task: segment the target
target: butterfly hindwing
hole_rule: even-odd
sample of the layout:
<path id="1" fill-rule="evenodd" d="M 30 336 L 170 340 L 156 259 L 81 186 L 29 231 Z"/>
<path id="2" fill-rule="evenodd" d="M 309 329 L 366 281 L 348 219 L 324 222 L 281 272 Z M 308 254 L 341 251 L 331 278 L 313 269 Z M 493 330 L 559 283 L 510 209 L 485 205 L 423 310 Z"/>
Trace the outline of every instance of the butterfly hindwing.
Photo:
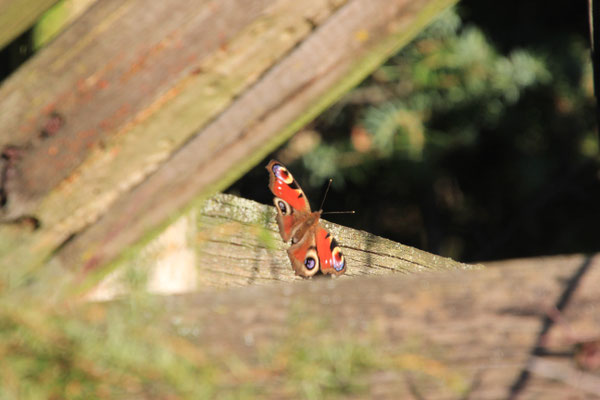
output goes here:
<path id="1" fill-rule="evenodd" d="M 329 274 L 340 275 L 344 273 L 346 269 L 345 259 L 336 241 L 327 230 L 317 225 L 316 232 L 316 246 L 319 259 L 320 270 L 324 274 Z"/>
<path id="2" fill-rule="evenodd" d="M 296 274 L 303 277 L 311 277 L 320 271 L 324 274 L 342 275 L 346 269 L 345 259 L 337 243 L 325 229 L 320 226 L 319 219 L 322 211 L 312 212 L 305 194 L 284 165 L 272 159 L 266 167 L 270 174 L 269 188 L 275 196 L 273 201 L 277 210 L 277 221 L 282 239 L 286 242 L 291 241 L 291 245 L 287 252 Z"/>
<path id="3" fill-rule="evenodd" d="M 320 270 L 320 262 L 317 249 L 314 231 L 316 229 L 312 229 L 305 234 L 299 242 L 292 245 L 288 250 L 288 255 L 292 264 L 292 266 L 296 274 L 303 277 L 309 277 L 314 275 Z"/>
<path id="4" fill-rule="evenodd" d="M 340 275 L 345 273 L 346 266 L 344 257 L 337 243 L 327 230 L 316 224 L 312 229 L 307 232 L 298 243 L 292 245 L 288 250 L 288 254 L 293 268 L 297 275 L 308 277 L 315 275 L 319 270 L 324 274 L 329 274 Z"/>

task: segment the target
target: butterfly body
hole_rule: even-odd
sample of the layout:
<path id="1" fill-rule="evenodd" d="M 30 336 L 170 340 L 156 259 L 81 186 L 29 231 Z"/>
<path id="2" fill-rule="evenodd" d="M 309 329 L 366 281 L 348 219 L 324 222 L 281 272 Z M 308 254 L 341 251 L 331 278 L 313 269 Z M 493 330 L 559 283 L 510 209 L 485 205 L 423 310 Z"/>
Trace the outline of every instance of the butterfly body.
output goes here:
<path id="1" fill-rule="evenodd" d="M 272 159 L 267 166 L 270 178 L 269 187 L 275 196 L 273 201 L 277 211 L 277 221 L 282 239 L 286 242 L 291 242 L 288 254 L 296 274 L 305 277 L 309 277 L 318 273 L 340 275 L 344 273 L 346 269 L 345 260 L 337 243 L 326 230 L 319 223 L 322 210 L 313 212 L 304 193 L 285 166 Z"/>

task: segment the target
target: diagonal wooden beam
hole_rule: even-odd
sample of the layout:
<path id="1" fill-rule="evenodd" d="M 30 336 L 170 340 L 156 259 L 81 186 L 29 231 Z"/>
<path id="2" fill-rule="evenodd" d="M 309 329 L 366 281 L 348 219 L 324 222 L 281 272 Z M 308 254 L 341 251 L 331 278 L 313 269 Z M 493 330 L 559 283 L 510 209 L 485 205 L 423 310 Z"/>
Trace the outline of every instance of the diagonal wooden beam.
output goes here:
<path id="1" fill-rule="evenodd" d="M 13 227 L 0 228 L 0 253 L 9 265 L 21 265 L 20 272 L 41 265 L 53 252 L 67 266 L 92 268 L 112 261 L 133 244 L 151 236 L 196 200 L 222 189 L 379 65 L 383 60 L 407 42 L 453 0 L 336 1 L 314 0 L 300 4 L 290 0 L 241 2 L 234 0 L 201 3 L 124 1 L 108 0 L 96 4 L 46 49 L 0 87 L 0 105 L 10 111 L 0 115 L 0 146 L 17 146 L 22 152 L 9 165 L 11 178 L 4 184 L 8 199 L 0 212 L 0 218 L 10 222 L 28 215 L 39 220 L 40 229 L 26 234 Z M 47 134 L 57 118 L 61 121 L 60 128 Z"/>

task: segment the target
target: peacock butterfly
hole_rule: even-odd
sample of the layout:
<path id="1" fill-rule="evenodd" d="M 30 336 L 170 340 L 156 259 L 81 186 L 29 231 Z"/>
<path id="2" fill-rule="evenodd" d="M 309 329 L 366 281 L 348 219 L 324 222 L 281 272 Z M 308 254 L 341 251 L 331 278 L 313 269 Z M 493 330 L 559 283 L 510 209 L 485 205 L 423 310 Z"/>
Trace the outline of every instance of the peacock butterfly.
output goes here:
<path id="1" fill-rule="evenodd" d="M 291 241 L 291 245 L 287 252 L 296 275 L 309 278 L 317 273 L 340 275 L 346 271 L 346 265 L 344 257 L 335 239 L 319 223 L 322 210 L 312 212 L 308 201 L 304 193 L 287 168 L 277 161 L 271 160 L 266 167 L 270 175 L 269 188 L 275 196 L 273 201 L 277 211 L 277 221 L 282 239 L 286 242 Z"/>

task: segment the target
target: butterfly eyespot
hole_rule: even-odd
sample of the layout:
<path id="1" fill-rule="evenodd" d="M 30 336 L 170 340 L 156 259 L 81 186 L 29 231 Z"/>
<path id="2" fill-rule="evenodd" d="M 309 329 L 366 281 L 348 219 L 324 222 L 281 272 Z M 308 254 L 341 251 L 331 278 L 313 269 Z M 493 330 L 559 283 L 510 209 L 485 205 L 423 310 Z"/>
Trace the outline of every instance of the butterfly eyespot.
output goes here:
<path id="1" fill-rule="evenodd" d="M 289 185 L 293 183 L 294 181 L 293 177 L 286 168 L 279 164 L 274 164 L 272 168 L 273 172 L 278 179 Z"/>
<path id="2" fill-rule="evenodd" d="M 280 198 L 276 197 L 275 199 L 274 197 L 274 204 L 281 214 L 285 216 L 293 213 L 293 210 L 288 203 L 284 200 Z"/>
<path id="3" fill-rule="evenodd" d="M 304 278 L 310 278 L 319 273 L 341 275 L 347 270 L 344 257 L 336 242 L 327 231 L 319 223 L 320 212 L 312 212 L 307 198 L 289 170 L 276 160 L 272 160 L 266 165 L 269 172 L 269 188 L 275 196 L 273 201 L 277 211 L 277 223 L 282 239 L 291 244 L 287 251 L 295 274 Z"/>
<path id="4" fill-rule="evenodd" d="M 308 271 L 314 271 L 318 270 L 319 263 L 317 254 L 316 249 L 312 246 L 307 252 L 306 256 L 304 260 L 304 265 Z"/>
<path id="5" fill-rule="evenodd" d="M 284 202 L 279 200 L 278 205 L 279 208 L 283 214 L 287 214 L 287 208 Z"/>
<path id="6" fill-rule="evenodd" d="M 345 260 L 343 255 L 339 247 L 335 247 L 332 253 L 333 257 L 333 266 L 335 270 L 339 272 L 343 270 L 345 266 Z"/>
<path id="7" fill-rule="evenodd" d="M 331 253 L 332 251 L 333 261 L 333 266 L 335 270 L 339 272 L 343 270 L 345 266 L 345 260 L 336 240 L 332 238 L 331 237 L 330 247 Z"/>

